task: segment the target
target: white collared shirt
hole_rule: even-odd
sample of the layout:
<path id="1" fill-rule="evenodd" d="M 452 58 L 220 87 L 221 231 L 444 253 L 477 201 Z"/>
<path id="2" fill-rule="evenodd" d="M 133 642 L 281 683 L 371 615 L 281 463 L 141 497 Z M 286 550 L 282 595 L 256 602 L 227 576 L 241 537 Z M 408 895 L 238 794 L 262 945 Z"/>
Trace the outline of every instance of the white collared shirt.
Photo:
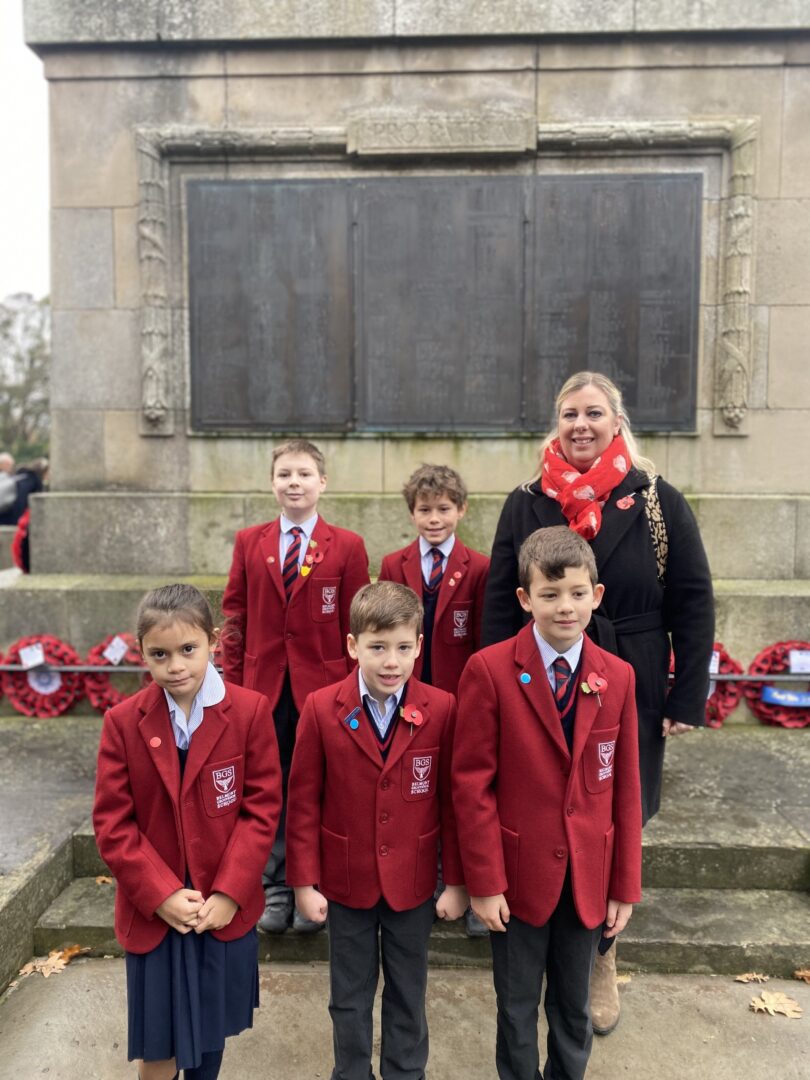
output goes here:
<path id="1" fill-rule="evenodd" d="M 433 563 L 433 557 L 432 552 L 434 546 L 438 548 L 442 553 L 442 572 L 446 570 L 447 562 L 455 544 L 455 534 L 451 534 L 441 545 L 431 545 L 423 536 L 419 535 L 419 545 L 421 560 L 421 564 L 423 579 L 426 584 L 429 584 Z"/>
<path id="2" fill-rule="evenodd" d="M 187 749 L 194 733 L 202 724 L 204 717 L 204 708 L 220 703 L 225 697 L 225 684 L 210 660 L 201 687 L 193 701 L 187 718 L 168 691 L 164 689 L 172 727 L 177 747 L 181 749 Z"/>
<path id="3" fill-rule="evenodd" d="M 383 709 L 370 692 L 359 668 L 358 669 L 359 691 L 362 702 L 367 705 L 381 738 L 385 739 L 390 725 L 396 714 L 405 686 L 404 682 L 397 692 L 388 696 Z"/>
<path id="4" fill-rule="evenodd" d="M 291 530 L 296 527 L 302 531 L 298 563 L 300 568 L 306 555 L 311 537 L 318 520 L 317 512 L 301 524 L 293 522 L 282 513 L 279 518 L 280 530 L 280 540 L 279 553 L 280 567 L 284 566 L 286 555 L 293 538 Z"/>
<path id="5" fill-rule="evenodd" d="M 535 623 L 533 629 L 535 639 L 552 691 L 556 691 L 556 680 L 553 669 L 553 664 L 556 659 L 561 656 L 568 662 L 572 673 L 577 670 L 583 646 L 583 635 L 564 653 L 558 653 L 540 634 Z"/>

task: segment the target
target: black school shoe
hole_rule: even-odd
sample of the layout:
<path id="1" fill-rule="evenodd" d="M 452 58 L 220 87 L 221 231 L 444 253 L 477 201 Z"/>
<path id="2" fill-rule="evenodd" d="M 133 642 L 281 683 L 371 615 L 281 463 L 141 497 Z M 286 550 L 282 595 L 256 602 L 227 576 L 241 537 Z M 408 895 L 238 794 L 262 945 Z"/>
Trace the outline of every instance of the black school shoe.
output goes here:
<path id="1" fill-rule="evenodd" d="M 267 933 L 284 934 L 292 922 L 294 904 L 292 891 L 275 887 L 269 887 L 265 892 L 265 909 L 258 921 L 259 928 Z"/>

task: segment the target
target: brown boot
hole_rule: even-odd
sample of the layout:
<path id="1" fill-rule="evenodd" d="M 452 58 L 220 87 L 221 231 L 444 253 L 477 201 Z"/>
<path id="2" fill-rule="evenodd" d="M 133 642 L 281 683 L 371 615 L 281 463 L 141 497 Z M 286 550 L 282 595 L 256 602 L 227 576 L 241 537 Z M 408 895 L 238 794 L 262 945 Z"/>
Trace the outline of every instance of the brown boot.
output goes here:
<path id="1" fill-rule="evenodd" d="M 616 963 L 616 943 L 603 955 L 597 955 L 590 983 L 590 1000 L 593 1032 L 598 1035 L 607 1035 L 617 1026 L 620 1014 L 620 1006 L 617 982 Z"/>

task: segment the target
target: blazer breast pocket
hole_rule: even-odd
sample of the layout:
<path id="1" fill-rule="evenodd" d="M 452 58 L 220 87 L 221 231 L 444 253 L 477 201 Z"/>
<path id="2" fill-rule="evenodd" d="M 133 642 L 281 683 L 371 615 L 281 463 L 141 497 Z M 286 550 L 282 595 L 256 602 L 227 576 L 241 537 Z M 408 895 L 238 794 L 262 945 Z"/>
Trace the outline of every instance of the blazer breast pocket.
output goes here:
<path id="1" fill-rule="evenodd" d="M 198 779 L 205 809 L 209 816 L 218 817 L 235 812 L 241 802 L 243 783 L 243 755 L 217 762 L 206 762 L 200 771 Z"/>
<path id="2" fill-rule="evenodd" d="M 408 750 L 403 754 L 401 761 L 402 772 L 401 777 L 401 791 L 403 799 L 407 801 L 417 801 L 435 796 L 437 787 L 437 779 L 439 763 L 439 746 L 424 749 Z"/>
<path id="3" fill-rule="evenodd" d="M 443 642 L 447 645 L 466 645 L 472 640 L 472 604 L 469 600 L 460 602 L 452 602 L 448 607 L 443 630 Z"/>
<path id="4" fill-rule="evenodd" d="M 310 616 L 314 622 L 330 622 L 338 619 L 338 608 L 340 596 L 340 578 L 319 577 L 315 574 L 309 583 L 310 597 Z"/>
<path id="5" fill-rule="evenodd" d="M 592 731 L 583 750 L 583 763 L 585 787 L 590 794 L 598 794 L 612 790 L 613 785 L 616 744 L 620 728 L 616 726 L 606 729 Z"/>

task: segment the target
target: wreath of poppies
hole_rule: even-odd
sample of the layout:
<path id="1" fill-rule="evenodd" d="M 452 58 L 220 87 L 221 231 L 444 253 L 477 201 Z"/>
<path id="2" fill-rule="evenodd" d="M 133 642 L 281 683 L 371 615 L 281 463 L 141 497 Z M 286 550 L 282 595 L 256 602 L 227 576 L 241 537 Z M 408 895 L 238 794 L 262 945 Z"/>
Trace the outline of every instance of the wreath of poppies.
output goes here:
<path id="1" fill-rule="evenodd" d="M 20 713 L 27 716 L 42 718 L 62 715 L 82 697 L 84 690 L 84 679 L 80 672 L 54 670 L 50 667 L 39 667 L 26 671 L 14 672 L 4 671 L 2 677 L 2 687 L 12 706 Z M 81 665 L 81 658 L 72 647 L 53 636 L 48 634 L 24 637 L 11 645 L 5 659 L 8 664 L 21 664 L 20 652 L 24 647 L 39 644 L 42 648 L 46 665 Z"/>
<path id="2" fill-rule="evenodd" d="M 705 711 L 706 725 L 713 728 L 720 728 L 728 715 L 734 710 L 741 700 L 742 690 L 739 684 L 730 680 L 726 680 L 716 682 L 714 690 L 707 700 Z M 713 649 L 719 656 L 718 674 L 726 675 L 735 674 L 743 675 L 744 670 L 741 664 L 730 656 L 721 642 L 714 642 Z"/>
<path id="3" fill-rule="evenodd" d="M 114 686 L 109 674 L 105 672 L 92 672 L 85 675 L 85 689 L 86 695 L 92 706 L 102 713 L 132 695 Z M 126 643 L 127 649 L 120 662 L 129 665 L 142 665 L 142 658 L 134 636 L 126 632 L 109 635 L 87 652 L 86 664 L 93 665 L 115 667 L 104 653 L 117 636 Z"/>
<path id="4" fill-rule="evenodd" d="M 810 708 L 806 707 L 791 706 L 763 701 L 761 697 L 762 688 L 768 683 L 745 683 L 743 691 L 751 711 L 762 723 L 790 728 L 802 728 L 810 725 Z M 791 650 L 810 651 L 810 641 L 793 641 L 779 642 L 761 651 L 751 662 L 748 671 L 751 675 L 785 674 L 790 673 L 789 655 Z"/>

